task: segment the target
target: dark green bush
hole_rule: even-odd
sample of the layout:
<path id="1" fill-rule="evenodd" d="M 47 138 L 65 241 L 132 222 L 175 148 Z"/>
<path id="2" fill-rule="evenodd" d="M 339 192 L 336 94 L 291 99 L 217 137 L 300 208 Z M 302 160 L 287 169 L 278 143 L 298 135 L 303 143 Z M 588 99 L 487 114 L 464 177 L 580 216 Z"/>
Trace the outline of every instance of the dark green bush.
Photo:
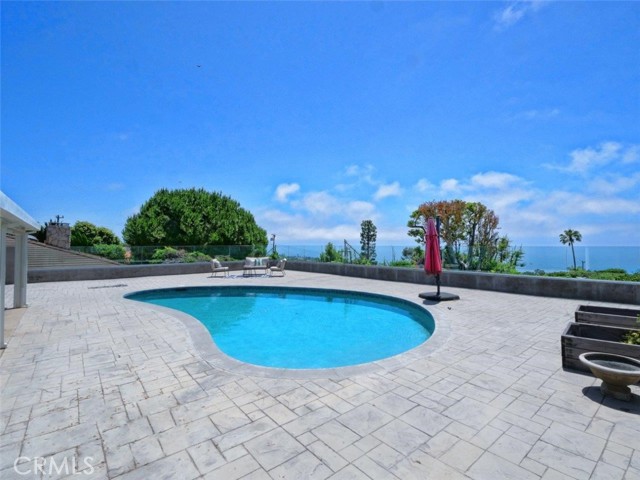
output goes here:
<path id="1" fill-rule="evenodd" d="M 125 259 L 125 250 L 124 246 L 115 244 L 98 244 L 93 246 L 92 253 L 98 256 L 104 257 L 112 260 L 121 261 Z"/>

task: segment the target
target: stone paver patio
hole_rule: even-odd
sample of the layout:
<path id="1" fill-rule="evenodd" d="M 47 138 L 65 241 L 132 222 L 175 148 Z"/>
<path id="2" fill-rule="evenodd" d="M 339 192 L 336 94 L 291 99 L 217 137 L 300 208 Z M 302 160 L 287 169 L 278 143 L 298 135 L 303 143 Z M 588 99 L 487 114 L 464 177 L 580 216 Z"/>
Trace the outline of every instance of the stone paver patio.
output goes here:
<path id="1" fill-rule="evenodd" d="M 153 288 L 199 285 L 283 285 L 351 289 L 394 295 L 421 304 L 417 295 L 430 287 L 290 271 L 285 278 L 208 278 L 207 274 L 94 281 L 29 284 L 28 292 L 29 309 L 8 314 L 20 317 L 0 360 L 1 369 L 0 478 L 57 478 L 182 479 L 440 479 L 640 479 L 640 386 L 632 386 L 634 397 L 630 404 L 602 398 L 596 378 L 561 370 L 560 335 L 580 301 L 534 297 L 443 287 L 461 296 L 461 301 L 425 306 L 435 317 L 439 328 L 431 341 L 405 354 L 367 366 L 325 371 L 291 372 L 247 366 L 223 357 L 193 320 L 123 298 L 124 293 Z"/>

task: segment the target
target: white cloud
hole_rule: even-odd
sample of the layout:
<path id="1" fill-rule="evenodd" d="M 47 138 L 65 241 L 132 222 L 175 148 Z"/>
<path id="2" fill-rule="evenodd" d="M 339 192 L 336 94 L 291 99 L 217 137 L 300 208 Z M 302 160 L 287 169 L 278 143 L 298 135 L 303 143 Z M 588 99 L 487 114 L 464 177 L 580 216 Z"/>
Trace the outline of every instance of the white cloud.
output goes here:
<path id="1" fill-rule="evenodd" d="M 502 30 L 514 25 L 528 15 L 534 13 L 547 3 L 546 1 L 536 0 L 524 1 L 513 2 L 508 5 L 494 14 L 494 25 L 497 30 Z"/>
<path id="2" fill-rule="evenodd" d="M 344 174 L 348 177 L 356 177 L 360 180 L 364 181 L 368 183 L 373 183 L 372 177 L 375 167 L 369 164 L 363 166 L 359 165 L 351 165 L 346 168 Z"/>
<path id="3" fill-rule="evenodd" d="M 414 185 L 414 189 L 421 193 L 433 190 L 437 187 L 436 186 L 428 180 L 423 178 L 418 180 L 418 182 Z"/>
<path id="4" fill-rule="evenodd" d="M 342 202 L 331 194 L 325 191 L 321 191 L 319 192 L 312 192 L 304 196 L 301 201 L 292 203 L 294 207 L 305 210 L 310 213 L 315 215 L 328 216 L 334 215 L 341 210 Z"/>
<path id="5" fill-rule="evenodd" d="M 602 143 L 596 147 L 589 147 L 573 150 L 569 155 L 571 159 L 568 165 L 546 164 L 543 165 L 548 168 L 565 172 L 584 175 L 612 164 L 627 165 L 640 161 L 640 145 L 632 145 L 626 146 L 618 142 L 609 141 Z"/>
<path id="6" fill-rule="evenodd" d="M 570 152 L 571 162 L 564 170 L 571 172 L 583 173 L 596 167 L 602 166 L 609 163 L 620 156 L 620 152 L 622 145 L 616 142 L 605 142 L 595 149 L 590 147 L 583 149 L 577 149 Z"/>
<path id="7" fill-rule="evenodd" d="M 632 145 L 624 152 L 620 161 L 624 164 L 637 163 L 640 159 L 640 145 Z"/>
<path id="8" fill-rule="evenodd" d="M 289 196 L 299 191 L 301 186 L 297 183 L 284 183 L 277 186 L 275 193 L 275 198 L 280 202 L 286 202 Z"/>
<path id="9" fill-rule="evenodd" d="M 446 179 L 441 181 L 440 186 L 441 191 L 444 193 L 452 193 L 460 191 L 459 181 L 455 179 L 451 178 L 452 179 Z"/>
<path id="10" fill-rule="evenodd" d="M 377 217 L 375 210 L 375 206 L 371 203 L 364 201 L 352 201 L 346 204 L 345 211 L 346 215 L 350 218 L 354 220 L 359 221 L 367 219 L 372 219 Z"/>
<path id="11" fill-rule="evenodd" d="M 594 193 L 609 195 L 613 195 L 633 188 L 640 184 L 640 171 L 630 176 L 613 175 L 613 174 L 603 177 L 597 178 L 590 182 L 589 186 L 589 190 Z"/>
<path id="12" fill-rule="evenodd" d="M 388 184 L 384 184 L 380 185 L 374 195 L 375 200 L 380 200 L 392 196 L 398 196 L 402 194 L 402 190 L 398 181 Z"/>
<path id="13" fill-rule="evenodd" d="M 519 177 L 511 174 L 500 172 L 491 171 L 489 172 L 481 173 L 474 175 L 471 179 L 471 183 L 472 187 L 499 189 L 503 189 L 512 186 L 512 185 L 521 183 L 524 181 Z"/>

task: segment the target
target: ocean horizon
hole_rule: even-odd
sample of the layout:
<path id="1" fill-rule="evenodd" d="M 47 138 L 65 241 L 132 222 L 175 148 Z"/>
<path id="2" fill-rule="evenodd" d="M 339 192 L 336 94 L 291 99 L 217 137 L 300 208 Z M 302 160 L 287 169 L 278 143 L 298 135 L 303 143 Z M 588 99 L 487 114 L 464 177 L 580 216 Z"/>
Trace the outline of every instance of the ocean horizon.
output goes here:
<path id="1" fill-rule="evenodd" d="M 632 274 L 640 270 L 640 246 L 581 246 L 574 246 L 577 266 L 589 270 L 603 270 L 613 268 L 621 268 Z M 563 271 L 573 267 L 571 248 L 563 246 L 521 246 L 524 253 L 522 261 L 524 267 L 518 267 L 518 271 L 532 271 L 536 270 L 553 271 Z M 325 245 L 277 245 L 277 250 L 281 256 L 290 257 L 317 258 L 325 250 Z M 402 259 L 402 250 L 408 247 L 413 248 L 417 244 L 412 245 L 376 245 L 376 260 L 380 264 Z M 334 244 L 338 248 L 342 248 L 341 244 Z"/>

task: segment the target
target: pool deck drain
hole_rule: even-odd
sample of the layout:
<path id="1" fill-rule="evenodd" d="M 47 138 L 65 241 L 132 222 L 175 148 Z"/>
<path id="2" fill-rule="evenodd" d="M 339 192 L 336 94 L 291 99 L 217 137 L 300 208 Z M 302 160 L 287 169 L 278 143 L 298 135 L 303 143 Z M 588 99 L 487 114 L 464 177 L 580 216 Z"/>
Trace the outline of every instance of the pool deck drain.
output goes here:
<path id="1" fill-rule="evenodd" d="M 315 371 L 262 371 L 207 351 L 212 342 L 173 314 L 123 299 L 122 294 L 146 289 L 206 285 L 280 285 L 359 290 L 390 295 L 417 302 L 424 286 L 290 271 L 285 278 L 209 278 L 206 274 L 128 279 L 124 288 L 90 288 L 104 285 L 104 281 L 29 284 L 28 303 L 0 359 L 1 394 L 0 478 L 34 478 L 19 472 L 34 472 L 34 459 L 39 458 L 44 469 L 72 463 L 83 478 L 268 479 L 379 479 L 470 478 L 475 479 L 640 478 L 640 385 L 632 386 L 633 400 L 629 403 L 601 397 L 596 378 L 561 370 L 560 335 L 580 301 L 447 288 L 461 297 L 458 302 L 427 305 L 441 330 L 439 340 L 424 351 L 417 349 L 362 369 Z"/>

